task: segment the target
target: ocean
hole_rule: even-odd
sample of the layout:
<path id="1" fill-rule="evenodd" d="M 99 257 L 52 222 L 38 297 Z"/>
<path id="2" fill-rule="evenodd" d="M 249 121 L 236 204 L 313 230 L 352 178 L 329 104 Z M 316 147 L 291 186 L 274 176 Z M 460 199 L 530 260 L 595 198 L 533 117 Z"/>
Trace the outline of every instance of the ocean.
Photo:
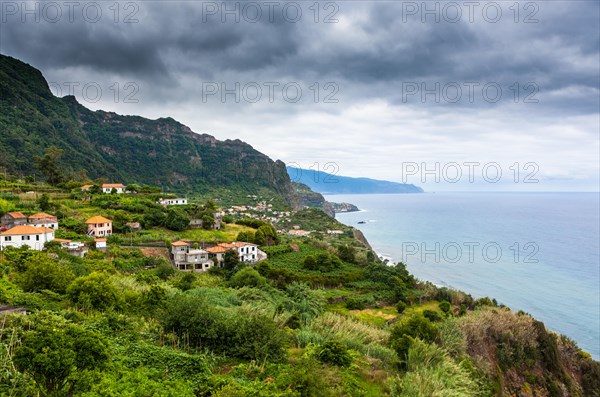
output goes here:
<path id="1" fill-rule="evenodd" d="M 337 220 L 361 230 L 377 253 L 393 262 L 405 262 L 410 272 L 420 279 L 430 281 L 439 286 L 447 286 L 470 293 L 475 298 L 488 296 L 515 310 L 522 310 L 544 322 L 547 327 L 574 340 L 597 360 L 600 356 L 600 195 L 596 193 L 468 193 L 387 194 L 383 195 L 327 195 L 326 200 L 337 202 L 349 202 L 358 206 L 361 212 L 337 214 Z"/>

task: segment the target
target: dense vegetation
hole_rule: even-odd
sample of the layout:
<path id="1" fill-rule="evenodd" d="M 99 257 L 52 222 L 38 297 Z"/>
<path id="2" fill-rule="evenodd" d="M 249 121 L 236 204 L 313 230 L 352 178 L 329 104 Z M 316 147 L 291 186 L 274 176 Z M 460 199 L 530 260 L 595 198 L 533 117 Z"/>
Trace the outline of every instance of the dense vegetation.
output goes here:
<path id="1" fill-rule="evenodd" d="M 0 317 L 0 395 L 15 396 L 328 396 L 583 396 L 600 396 L 600 366 L 566 337 L 554 334 L 527 314 L 513 312 L 486 298 L 476 300 L 466 294 L 418 281 L 400 264 L 391 266 L 380 263 L 365 245 L 348 234 L 333 236 L 319 234 L 307 239 L 272 234 L 272 224 L 241 218 L 219 230 L 169 230 L 165 222 L 169 212 L 153 202 L 154 193 L 115 195 L 69 193 L 45 185 L 0 181 L 0 201 L 0 215 L 10 209 L 32 214 L 43 206 L 60 215 L 60 233 L 80 238 L 81 220 L 97 212 L 120 220 L 139 220 L 145 225 L 143 231 L 122 231 L 111 238 L 108 252 L 91 250 L 84 259 L 72 256 L 50 243 L 44 252 L 8 248 L 0 254 L 0 304 L 26 308 L 28 315 L 10 314 Z M 235 255 L 222 267 L 201 274 L 175 271 L 160 248 L 145 248 L 183 237 L 198 243 L 227 236 L 230 242 L 240 235 L 255 238 L 259 231 L 271 240 L 260 248 L 269 254 L 269 259 L 252 266 L 237 262 Z M 303 210 L 292 215 L 293 221 L 322 230 L 341 225 L 318 210 Z M 213 203 L 177 209 L 186 213 L 211 211 Z M 35 190 L 37 199 L 23 192 Z"/>

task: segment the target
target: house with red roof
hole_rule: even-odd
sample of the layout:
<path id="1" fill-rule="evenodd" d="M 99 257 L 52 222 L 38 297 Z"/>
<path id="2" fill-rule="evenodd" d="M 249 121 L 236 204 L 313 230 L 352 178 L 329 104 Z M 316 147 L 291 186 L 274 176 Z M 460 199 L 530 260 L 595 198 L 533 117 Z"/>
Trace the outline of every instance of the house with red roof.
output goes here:
<path id="1" fill-rule="evenodd" d="M 19 225 L 0 233 L 0 251 L 8 247 L 21 248 L 19 247 L 27 246 L 31 249 L 41 251 L 44 247 L 45 243 L 54 240 L 54 229 L 43 227 L 36 227 L 28 225 Z"/>
<path id="2" fill-rule="evenodd" d="M 86 221 L 87 227 L 88 225 L 88 230 L 87 235 L 98 238 L 104 238 L 112 235 L 112 220 L 106 218 L 101 216 L 94 216 Z"/>
<path id="3" fill-rule="evenodd" d="M 23 225 L 27 225 L 27 216 L 20 212 L 8 212 L 0 218 L 0 225 L 4 226 L 6 229 L 10 229 L 16 226 Z"/>

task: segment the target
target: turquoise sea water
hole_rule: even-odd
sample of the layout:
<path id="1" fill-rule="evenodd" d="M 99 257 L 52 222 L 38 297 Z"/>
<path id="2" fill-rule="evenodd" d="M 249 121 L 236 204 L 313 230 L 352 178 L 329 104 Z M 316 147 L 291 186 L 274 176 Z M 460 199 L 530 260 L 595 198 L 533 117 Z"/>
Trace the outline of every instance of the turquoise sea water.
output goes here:
<path id="1" fill-rule="evenodd" d="M 335 195 L 326 197 L 328 201 L 350 202 L 358 206 L 361 212 L 336 215 L 339 221 L 358 228 L 363 232 L 377 253 L 394 261 L 404 261 L 413 275 L 421 279 L 462 290 L 476 297 L 489 296 L 514 309 L 528 312 L 555 331 L 569 336 L 596 359 L 600 359 L 600 195 L 596 193 L 427 193 L 423 194 L 377 195 Z"/>

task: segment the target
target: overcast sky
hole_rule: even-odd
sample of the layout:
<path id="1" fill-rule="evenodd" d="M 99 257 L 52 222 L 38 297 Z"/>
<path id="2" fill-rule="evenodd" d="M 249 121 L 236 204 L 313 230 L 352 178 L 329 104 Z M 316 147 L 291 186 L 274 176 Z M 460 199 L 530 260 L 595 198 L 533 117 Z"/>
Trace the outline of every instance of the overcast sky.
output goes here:
<path id="1" fill-rule="evenodd" d="M 287 2 L 177 2 L 173 1 L 131 2 L 1 2 L 0 52 L 26 61 L 42 71 L 57 96 L 73 93 L 85 107 L 153 118 L 172 117 L 200 133 L 208 133 L 220 139 L 242 139 L 276 160 L 351 176 L 362 176 L 414 183 L 430 191 L 457 190 L 507 190 L 570 191 L 599 190 L 600 78 L 599 1 L 571 1 L 519 2 L 393 2 L 389 1 Z"/>

